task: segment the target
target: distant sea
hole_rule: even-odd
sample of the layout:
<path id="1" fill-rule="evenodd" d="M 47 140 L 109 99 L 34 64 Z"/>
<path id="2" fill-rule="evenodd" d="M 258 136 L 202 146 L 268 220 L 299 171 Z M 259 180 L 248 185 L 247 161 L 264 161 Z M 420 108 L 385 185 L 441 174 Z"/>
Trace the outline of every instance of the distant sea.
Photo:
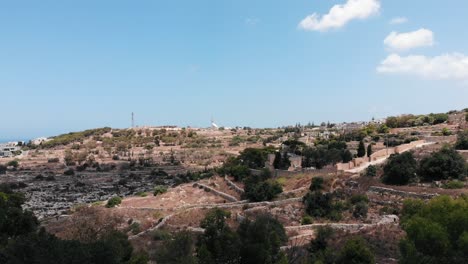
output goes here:
<path id="1" fill-rule="evenodd" d="M 22 141 L 26 142 L 26 143 L 30 141 L 31 139 L 14 138 L 13 138 L 0 138 L 0 143 L 15 142 Z"/>

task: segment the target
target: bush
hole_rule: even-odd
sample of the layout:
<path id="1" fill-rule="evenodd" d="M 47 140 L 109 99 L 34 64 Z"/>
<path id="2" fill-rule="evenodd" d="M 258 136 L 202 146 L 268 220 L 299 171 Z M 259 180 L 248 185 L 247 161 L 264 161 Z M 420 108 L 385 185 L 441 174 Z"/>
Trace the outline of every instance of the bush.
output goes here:
<path id="1" fill-rule="evenodd" d="M 306 213 L 314 217 L 329 217 L 333 210 L 334 210 L 332 198 L 332 194 L 328 193 L 323 194 L 319 191 L 313 191 L 315 192 L 310 192 L 306 194 L 306 196 L 302 199 L 305 205 Z"/>
<path id="2" fill-rule="evenodd" d="M 63 174 L 69 176 L 76 174 L 75 173 L 73 169 L 72 168 L 68 168 L 70 169 L 65 170 Z"/>
<path id="3" fill-rule="evenodd" d="M 153 240 L 158 241 L 162 241 L 169 240 L 171 238 L 171 234 L 168 231 L 164 230 L 157 229 L 151 232 L 151 237 L 152 235 Z"/>
<path id="4" fill-rule="evenodd" d="M 366 175 L 368 177 L 375 177 L 377 174 L 377 167 L 374 165 L 370 165 L 366 170 L 365 176 Z"/>
<path id="5" fill-rule="evenodd" d="M 263 181 L 258 178 L 261 176 L 250 176 L 245 182 L 245 190 L 244 197 L 248 199 L 253 202 L 268 201 L 275 199 L 279 194 L 283 192 L 282 186 L 278 182 L 270 180 Z"/>
<path id="6" fill-rule="evenodd" d="M 362 201 L 355 204 L 353 212 L 353 216 L 356 218 L 363 218 L 367 217 L 368 209 L 368 205 L 366 202 Z"/>
<path id="7" fill-rule="evenodd" d="M 413 156 L 412 152 L 406 152 L 404 153 L 391 155 L 387 163 L 384 167 L 384 174 L 382 180 L 385 184 L 398 185 L 404 185 L 415 180 L 416 179 L 417 163 Z"/>
<path id="8" fill-rule="evenodd" d="M 155 187 L 153 193 L 154 196 L 156 196 L 160 194 L 166 193 L 167 191 L 167 187 L 165 186 L 159 185 Z"/>
<path id="9" fill-rule="evenodd" d="M 48 158 L 48 163 L 58 163 L 59 162 L 59 158 L 50 158 L 49 160 Z"/>
<path id="10" fill-rule="evenodd" d="M 323 187 L 324 179 L 321 177 L 314 177 L 316 178 L 312 178 L 311 184 L 309 188 L 310 191 L 318 191 L 323 189 Z"/>
<path id="11" fill-rule="evenodd" d="M 455 180 L 447 182 L 443 186 L 443 188 L 448 189 L 460 189 L 464 188 L 464 183 L 460 181 L 456 180 Z"/>
<path id="12" fill-rule="evenodd" d="M 112 159 L 116 161 L 119 160 L 120 160 L 120 157 L 118 155 L 114 155 L 113 154 Z"/>
<path id="13" fill-rule="evenodd" d="M 367 264 L 375 264 L 374 256 L 371 250 L 367 246 L 365 241 L 361 238 L 354 238 L 347 241 L 345 245 L 339 253 L 336 263 L 339 264 L 348 264 L 352 263 Z"/>
<path id="14" fill-rule="evenodd" d="M 8 167 L 12 167 L 16 168 L 20 165 L 19 164 L 18 160 L 13 160 L 9 162 L 5 165 Z"/>
<path id="15" fill-rule="evenodd" d="M 106 206 L 108 208 L 112 208 L 120 204 L 121 204 L 122 200 L 122 198 L 117 196 L 113 196 L 115 197 L 110 198 L 107 203 Z"/>
<path id="16" fill-rule="evenodd" d="M 301 225 L 309 225 L 313 223 L 313 218 L 311 216 L 307 215 L 306 215 L 302 218 L 301 223 Z"/>
<path id="17" fill-rule="evenodd" d="M 455 148 L 459 150 L 468 150 L 468 130 L 466 130 L 464 131 L 459 133 L 457 139 L 457 141 L 455 145 Z M 468 116 L 468 113 L 467 114 Z"/>
<path id="18" fill-rule="evenodd" d="M 354 205 L 361 202 L 368 203 L 369 201 L 368 197 L 366 195 L 360 194 L 356 194 L 354 195 L 350 198 L 350 202 Z"/>
<path id="19" fill-rule="evenodd" d="M 137 192 L 136 195 L 142 197 L 146 197 L 148 194 L 145 192 Z"/>
<path id="20" fill-rule="evenodd" d="M 451 148 L 445 147 L 438 151 L 433 153 L 429 156 L 422 159 L 420 163 L 419 171 L 419 175 L 423 180 L 428 181 L 433 181 L 451 179 L 459 179 L 461 180 L 465 178 L 467 168 L 465 159 L 455 150 Z"/>

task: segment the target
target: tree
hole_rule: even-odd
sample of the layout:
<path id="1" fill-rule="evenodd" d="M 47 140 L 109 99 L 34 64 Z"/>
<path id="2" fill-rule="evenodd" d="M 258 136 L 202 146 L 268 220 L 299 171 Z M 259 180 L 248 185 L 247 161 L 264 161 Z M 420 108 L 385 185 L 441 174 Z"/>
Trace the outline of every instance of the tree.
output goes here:
<path id="1" fill-rule="evenodd" d="M 466 130 L 461 132 L 460 132 L 457 137 L 457 141 L 455 145 L 455 149 L 460 150 L 468 150 L 468 130 Z M 468 113 L 467 114 L 468 116 Z"/>
<path id="2" fill-rule="evenodd" d="M 366 174 L 365 175 L 369 177 L 375 177 L 377 174 L 377 167 L 374 165 L 369 165 L 366 170 Z"/>
<path id="3" fill-rule="evenodd" d="M 467 173 L 467 165 L 465 160 L 457 151 L 449 147 L 445 147 L 440 150 L 431 154 L 431 155 L 426 157 L 421 160 L 418 174 L 426 181 L 444 180 L 451 179 L 459 179 L 461 180 L 465 178 Z"/>
<path id="4" fill-rule="evenodd" d="M 360 157 L 364 157 L 366 153 L 365 145 L 362 139 L 359 143 L 359 144 L 357 152 L 357 156 Z"/>
<path id="5" fill-rule="evenodd" d="M 278 182 L 271 180 L 266 179 L 260 175 L 251 175 L 244 181 L 245 185 L 245 190 L 244 197 L 254 202 L 264 201 L 268 201 L 273 199 L 277 197 L 277 195 L 283 192 L 282 187 Z"/>
<path id="6" fill-rule="evenodd" d="M 416 179 L 417 163 L 413 156 L 412 152 L 405 152 L 401 154 L 395 154 L 391 155 L 383 169 L 384 173 L 382 180 L 384 183 L 394 185 L 404 185 Z"/>
<path id="7" fill-rule="evenodd" d="M 372 144 L 369 144 L 367 147 L 367 157 L 370 157 L 371 156 L 373 152 L 372 148 Z"/>
<path id="8" fill-rule="evenodd" d="M 195 243 L 191 233 L 182 231 L 178 233 L 170 240 L 165 241 L 162 246 L 158 250 L 156 254 L 156 259 L 158 263 L 169 264 L 196 264 L 197 260 L 193 254 L 195 250 Z"/>
<path id="9" fill-rule="evenodd" d="M 405 201 L 402 212 L 401 225 L 406 232 L 406 236 L 400 243 L 400 248 L 401 256 L 400 263 L 408 264 L 413 263 L 451 263 L 458 264 L 465 263 L 468 256 L 468 213 L 468 196 L 462 196 L 455 199 L 448 196 L 439 196 L 426 203 L 421 201 L 411 200 Z"/>
<path id="10" fill-rule="evenodd" d="M 200 264 L 208 264 L 239 263 L 240 257 L 239 249 L 241 245 L 238 235 L 228 227 L 225 221 L 226 218 L 230 218 L 230 212 L 216 208 L 211 210 L 201 222 L 201 227 L 205 229 L 204 233 L 199 238 L 197 245 L 197 251 Z"/>
<path id="11" fill-rule="evenodd" d="M 323 185 L 324 181 L 323 177 L 316 177 L 312 178 L 311 184 L 309 188 L 310 191 L 318 191 L 323 189 Z"/>
<path id="12" fill-rule="evenodd" d="M 361 238 L 353 238 L 348 240 L 343 248 L 339 253 L 336 263 L 339 264 L 374 264 L 375 262 L 374 256 L 371 250 L 367 246 L 365 241 Z"/>
<path id="13" fill-rule="evenodd" d="M 342 161 L 343 163 L 347 163 L 351 161 L 352 161 L 353 157 L 351 152 L 350 151 L 346 149 L 346 150 L 343 151 L 342 156 Z"/>
<path id="14" fill-rule="evenodd" d="M 241 223 L 237 231 L 241 241 L 241 247 L 240 251 L 241 261 L 242 264 L 255 264 L 259 263 L 268 264 L 274 264 L 287 263 L 286 257 L 280 248 L 288 240 L 284 228 L 280 222 L 269 215 L 265 214 L 257 217 L 255 221 L 245 220 Z"/>

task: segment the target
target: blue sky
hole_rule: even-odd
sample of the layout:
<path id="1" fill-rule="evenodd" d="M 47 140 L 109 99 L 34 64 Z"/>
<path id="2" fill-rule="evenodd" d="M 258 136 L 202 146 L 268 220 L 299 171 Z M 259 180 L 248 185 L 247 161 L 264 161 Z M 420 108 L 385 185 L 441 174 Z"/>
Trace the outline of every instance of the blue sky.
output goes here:
<path id="1" fill-rule="evenodd" d="M 414 0 L 280 0 L 203 0 L 193 1 L 172 0 L 122 1 L 114 0 L 46 1 L 19 1 L 3 1 L 0 10 L 0 96 L 2 103 L 0 139 L 25 138 L 44 136 L 102 126 L 125 127 L 130 126 L 130 112 L 135 112 L 137 125 L 155 125 L 208 126 L 212 115 L 220 125 L 234 126 L 272 127 L 306 122 L 368 120 L 373 117 L 410 113 L 442 112 L 468 107 L 468 37 L 466 33 L 468 2 L 464 0 L 432 1 Z"/>

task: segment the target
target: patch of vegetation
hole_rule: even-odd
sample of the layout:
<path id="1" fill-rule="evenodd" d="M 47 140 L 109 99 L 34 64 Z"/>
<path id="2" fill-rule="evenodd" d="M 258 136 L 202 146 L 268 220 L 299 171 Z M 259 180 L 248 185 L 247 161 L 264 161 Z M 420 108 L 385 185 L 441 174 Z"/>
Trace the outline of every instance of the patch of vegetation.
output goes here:
<path id="1" fill-rule="evenodd" d="M 434 125 L 446 122 L 448 119 L 448 114 L 443 113 L 433 114 L 432 113 L 428 115 L 403 115 L 395 117 L 388 117 L 386 120 L 386 125 L 390 128 L 410 127 L 426 125 Z"/>
<path id="2" fill-rule="evenodd" d="M 401 256 L 400 263 L 452 263 L 457 264 L 465 263 L 468 258 L 468 196 L 465 195 L 456 199 L 446 196 L 440 196 L 432 199 L 429 203 L 425 203 L 419 200 L 408 200 L 404 202 L 401 221 L 401 226 L 405 230 L 407 235 L 400 243 L 400 248 Z"/>
<path id="3" fill-rule="evenodd" d="M 460 132 L 457 137 L 457 141 L 455 145 L 455 149 L 460 150 L 468 150 L 468 130 L 463 130 L 465 131 Z M 468 113 L 467 114 L 468 116 Z"/>
<path id="4" fill-rule="evenodd" d="M 313 223 L 313 218 L 311 216 L 307 215 L 306 215 L 302 217 L 301 221 L 301 225 L 309 225 Z"/>
<path id="5" fill-rule="evenodd" d="M 375 177 L 377 174 L 377 167 L 375 165 L 371 165 L 367 167 L 365 174 L 365 176 L 370 177 Z"/>
<path id="6" fill-rule="evenodd" d="M 112 208 L 120 204 L 121 204 L 122 200 L 122 198 L 117 196 L 113 196 L 115 197 L 110 198 L 107 203 L 106 206 L 108 208 Z"/>
<path id="7" fill-rule="evenodd" d="M 460 189 L 464 188 L 464 184 L 462 181 L 454 180 L 453 180 L 448 182 L 443 185 L 443 188 L 448 189 Z"/>
<path id="8" fill-rule="evenodd" d="M 462 180 L 466 177 L 467 171 L 467 167 L 465 159 L 455 150 L 449 147 L 445 147 L 440 150 L 431 154 L 431 155 L 426 157 L 421 160 L 418 173 L 422 180 L 427 181 L 434 181 L 452 179 L 458 179 Z"/>
<path id="9" fill-rule="evenodd" d="M 21 206 L 25 201 L 22 195 L 11 191 L 5 186 L 0 186 L 0 210 L 2 217 L 2 221 L 0 221 L 0 254 L 2 263 L 86 263 L 93 264 L 104 263 L 115 264 L 138 263 L 140 264 L 145 263 L 141 256 L 133 255 L 133 249 L 125 234 L 113 230 L 104 234 L 98 238 L 84 243 L 77 240 L 62 240 L 46 232 L 44 228 L 39 229 L 39 222 L 31 212 L 23 210 Z"/>
<path id="10" fill-rule="evenodd" d="M 282 186 L 277 182 L 271 179 L 271 173 L 265 168 L 260 175 L 251 175 L 244 180 L 245 186 L 244 188 L 245 190 L 243 197 L 253 202 L 265 201 L 269 201 L 274 199 L 281 193 L 283 192 Z"/>
<path id="11" fill-rule="evenodd" d="M 391 155 L 383 169 L 384 173 L 382 180 L 384 183 L 394 185 L 404 185 L 417 179 L 416 173 L 417 169 L 417 162 L 411 152 L 403 152 L 405 153 Z"/>
<path id="12" fill-rule="evenodd" d="M 50 140 L 41 144 L 42 149 L 43 148 L 50 148 L 61 145 L 66 145 L 71 143 L 80 142 L 82 143 L 85 139 L 91 136 L 102 136 L 102 135 L 111 131 L 111 127 L 103 127 L 105 128 L 100 128 L 87 130 L 80 132 L 73 132 L 66 134 L 61 135 L 54 137 Z"/>
<path id="13" fill-rule="evenodd" d="M 157 195 L 166 193 L 168 189 L 167 188 L 166 186 L 159 185 L 155 187 L 153 193 L 154 196 L 158 196 Z"/>

